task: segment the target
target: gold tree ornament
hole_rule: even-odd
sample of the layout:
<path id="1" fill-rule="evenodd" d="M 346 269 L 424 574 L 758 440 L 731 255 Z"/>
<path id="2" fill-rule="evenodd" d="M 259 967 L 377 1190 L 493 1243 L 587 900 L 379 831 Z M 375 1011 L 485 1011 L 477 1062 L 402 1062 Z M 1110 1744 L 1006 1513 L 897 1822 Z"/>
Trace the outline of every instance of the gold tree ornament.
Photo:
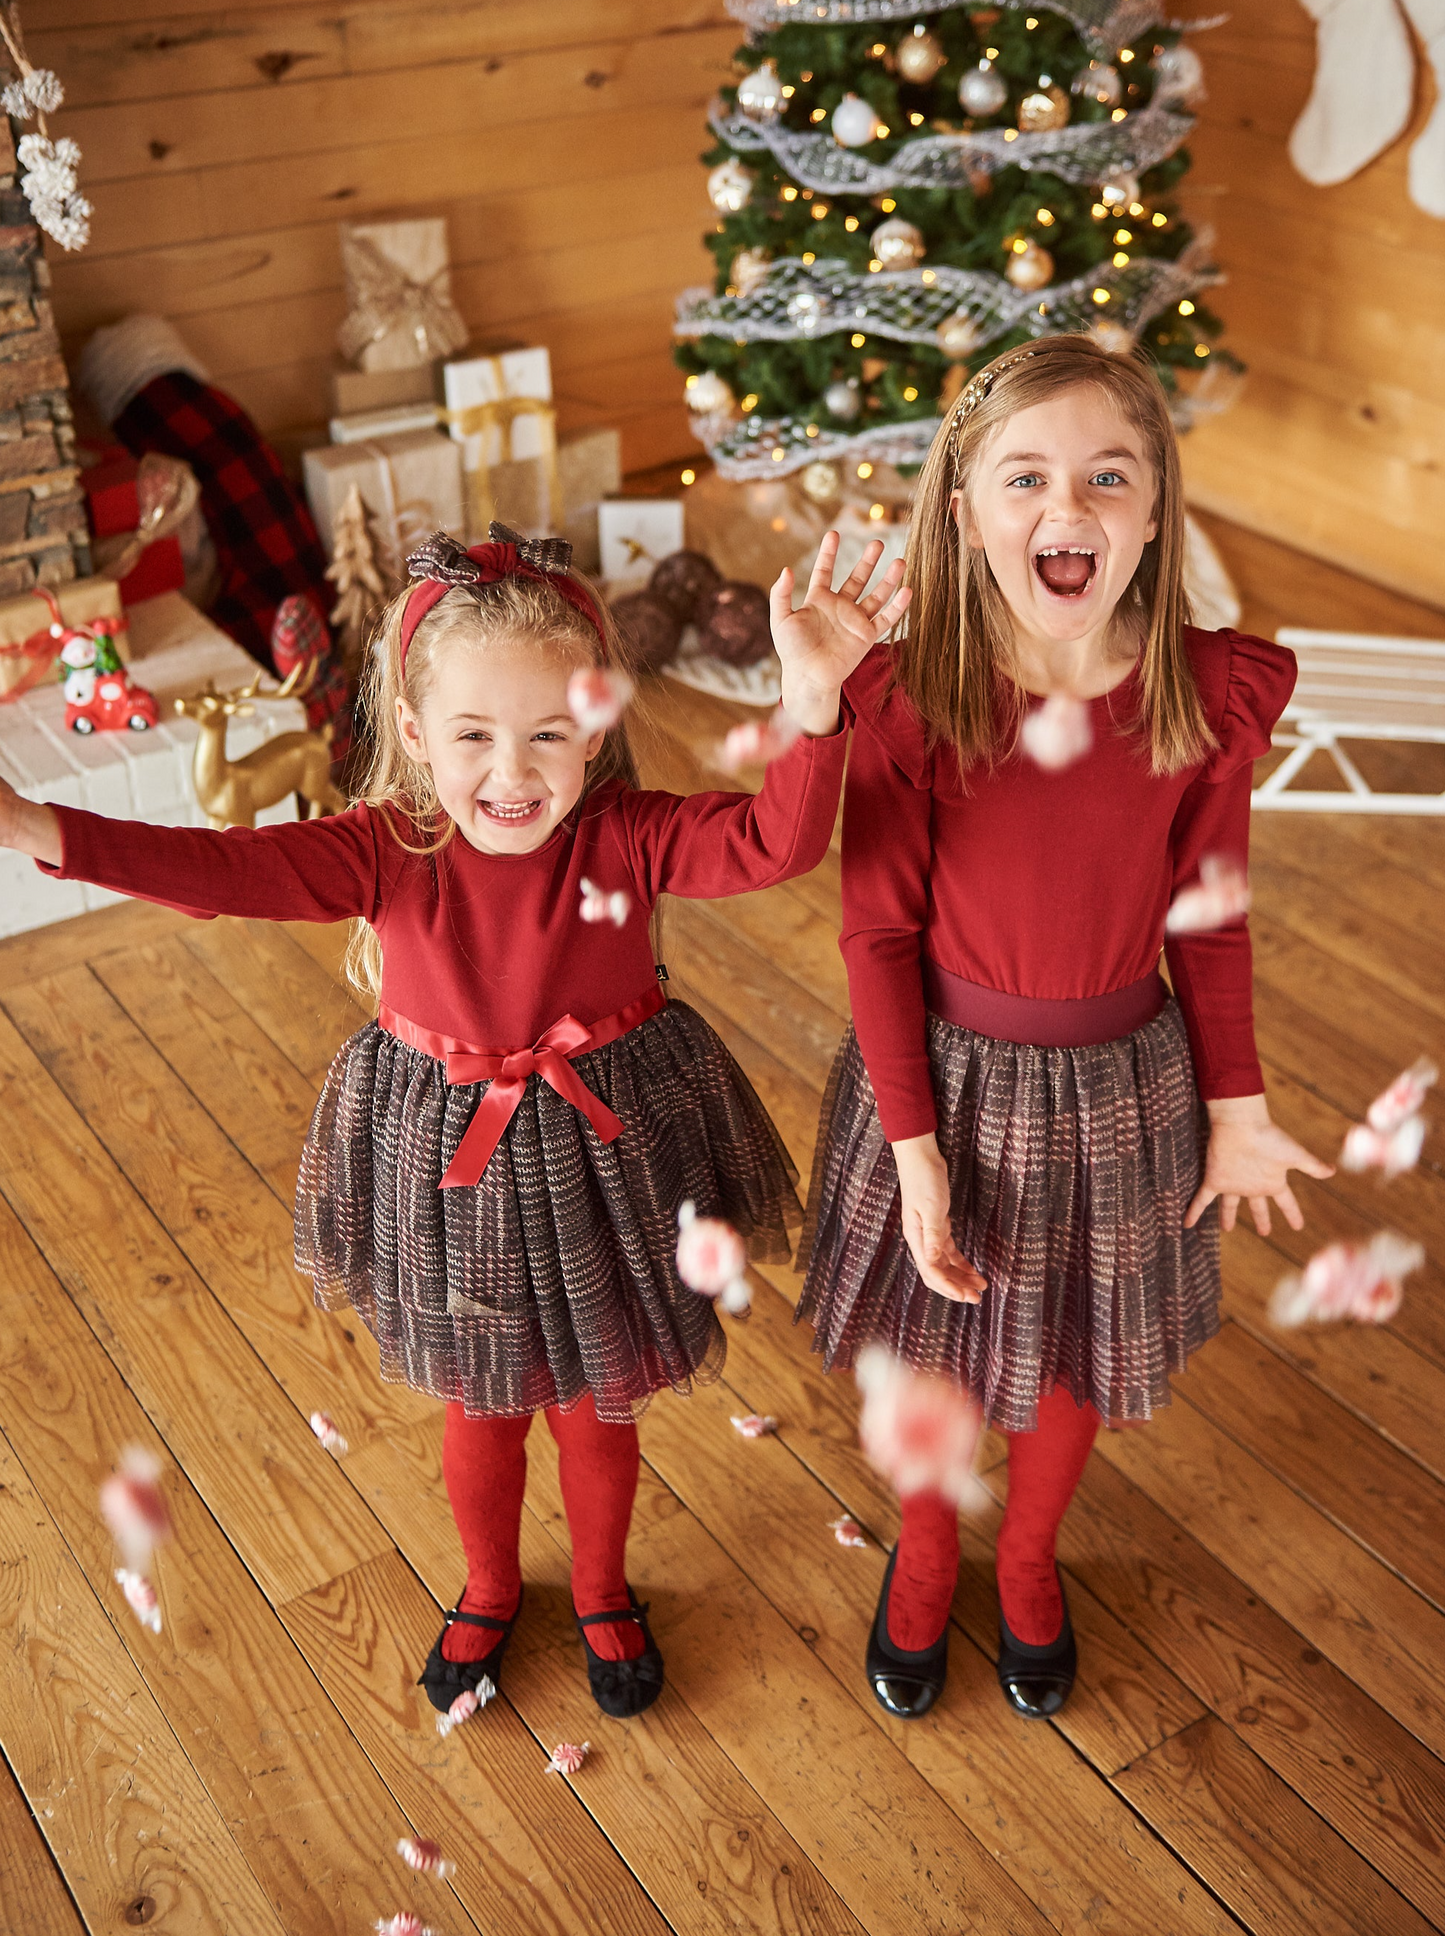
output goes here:
<path id="1" fill-rule="evenodd" d="M 338 595 L 329 617 L 339 633 L 343 666 L 352 675 L 360 665 L 368 620 L 388 595 L 388 585 L 377 556 L 377 546 L 359 487 L 353 483 L 334 522 L 332 560 L 324 575 L 335 585 Z"/>
<path id="2" fill-rule="evenodd" d="M 1054 271 L 1054 261 L 1050 252 L 1031 240 L 1021 238 L 1013 244 L 1005 270 L 1006 278 L 1014 287 L 1024 291 L 1032 291 L 1044 287 L 1051 281 Z"/>
<path id="3" fill-rule="evenodd" d="M 940 41 L 921 21 L 898 44 L 895 54 L 896 67 L 905 80 L 915 85 L 927 85 L 946 64 L 946 53 Z"/>
<path id="4" fill-rule="evenodd" d="M 1038 85 L 1025 94 L 1019 105 L 1018 116 L 1018 128 L 1025 133 L 1054 132 L 1066 126 L 1070 118 L 1069 96 L 1046 76 L 1041 76 Z"/>

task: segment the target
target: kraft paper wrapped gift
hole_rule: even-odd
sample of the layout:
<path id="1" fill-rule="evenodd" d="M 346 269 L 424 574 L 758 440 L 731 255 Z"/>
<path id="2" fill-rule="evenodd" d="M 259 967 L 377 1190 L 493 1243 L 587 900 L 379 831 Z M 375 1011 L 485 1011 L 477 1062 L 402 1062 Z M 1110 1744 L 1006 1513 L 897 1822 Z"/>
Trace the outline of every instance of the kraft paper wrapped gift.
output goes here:
<path id="1" fill-rule="evenodd" d="M 445 422 L 460 450 L 466 481 L 469 527 L 473 543 L 484 540 L 491 518 L 516 523 L 530 536 L 557 529 L 562 514 L 557 477 L 557 445 L 549 353 L 543 346 L 499 350 L 445 363 L 442 374 Z M 532 470 L 494 477 L 502 468 L 530 464 Z M 503 498 L 516 515 L 508 519 L 501 508 Z"/>
<path id="2" fill-rule="evenodd" d="M 358 487 L 382 549 L 384 567 L 399 583 L 406 553 L 437 529 L 463 539 L 465 524 L 460 448 L 436 430 L 421 430 L 359 442 L 326 446 L 306 451 L 303 462 L 307 498 L 323 544 L 330 552 L 335 518 L 353 483 Z"/>
<path id="3" fill-rule="evenodd" d="M 378 410 L 433 402 L 437 393 L 437 365 L 430 361 L 422 365 L 398 370 L 369 371 L 337 367 L 331 373 L 332 417 L 346 417 Z"/>
<path id="4" fill-rule="evenodd" d="M 61 672 L 56 646 L 50 635 L 51 615 L 47 602 L 34 592 L 0 600 L 0 702 L 18 697 L 38 684 L 57 682 Z M 105 618 L 115 620 L 114 638 L 119 657 L 129 660 L 128 632 L 118 585 L 113 579 L 100 577 L 73 580 L 53 588 L 64 621 L 77 626 Z"/>
<path id="5" fill-rule="evenodd" d="M 469 333 L 451 299 L 446 223 L 442 218 L 341 226 L 340 237 L 349 311 L 336 340 L 343 355 L 366 372 L 422 367 L 465 347 Z"/>
<path id="6" fill-rule="evenodd" d="M 621 436 L 616 428 L 595 428 L 575 432 L 560 439 L 558 450 L 558 485 L 562 508 L 561 534 L 573 547 L 574 563 L 579 570 L 594 574 L 600 571 L 598 512 L 602 501 L 622 489 Z"/>

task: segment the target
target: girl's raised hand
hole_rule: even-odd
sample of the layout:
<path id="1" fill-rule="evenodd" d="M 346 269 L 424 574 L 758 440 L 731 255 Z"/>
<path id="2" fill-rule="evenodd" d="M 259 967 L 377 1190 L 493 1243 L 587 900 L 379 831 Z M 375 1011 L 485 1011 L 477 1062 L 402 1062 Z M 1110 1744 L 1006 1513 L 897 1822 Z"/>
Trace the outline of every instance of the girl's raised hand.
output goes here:
<path id="1" fill-rule="evenodd" d="M 770 591 L 772 637 L 783 667 L 782 698 L 785 711 L 806 734 L 821 735 L 836 731 L 840 686 L 876 642 L 886 636 L 906 610 L 912 593 L 901 584 L 903 562 L 895 559 L 871 594 L 865 589 L 883 551 L 881 540 L 870 541 L 854 569 L 835 592 L 832 581 L 840 534 L 831 530 L 823 537 L 802 606 L 792 609 L 793 574 L 790 568 L 783 569 Z"/>
<path id="2" fill-rule="evenodd" d="M 1204 1181 L 1185 1214 L 1185 1227 L 1193 1227 L 1213 1200 L 1220 1199 L 1222 1229 L 1234 1229 L 1240 1200 L 1247 1200 L 1258 1233 L 1269 1235 L 1271 1200 L 1279 1207 L 1291 1229 L 1301 1230 L 1304 1219 L 1287 1178 L 1291 1168 L 1321 1180 L 1334 1174 L 1333 1166 L 1314 1156 L 1270 1118 L 1264 1095 L 1213 1101 L 1207 1105 L 1211 1122 Z"/>

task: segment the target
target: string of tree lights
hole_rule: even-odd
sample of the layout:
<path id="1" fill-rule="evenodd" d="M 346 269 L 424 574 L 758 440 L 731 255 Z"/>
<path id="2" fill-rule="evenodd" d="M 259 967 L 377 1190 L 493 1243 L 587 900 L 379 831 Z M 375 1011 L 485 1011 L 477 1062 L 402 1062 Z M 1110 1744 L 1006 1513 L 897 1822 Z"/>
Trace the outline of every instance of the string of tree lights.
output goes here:
<path id="1" fill-rule="evenodd" d="M 1240 364 L 1216 343 L 1223 327 L 1200 296 L 1217 279 L 1208 240 L 1181 218 L 1174 192 L 1190 165 L 1185 143 L 1204 84 L 1200 58 L 1149 0 L 1007 0 L 997 7 L 929 5 L 927 0 L 727 0 L 750 34 L 735 58 L 740 77 L 713 103 L 707 191 L 718 216 L 709 243 L 717 263 L 716 285 L 681 295 L 674 332 L 694 429 L 726 477 L 778 476 L 802 468 L 816 495 L 835 496 L 840 464 L 886 462 L 908 469 L 922 461 L 944 408 L 974 369 L 1014 344 L 1057 330 L 1086 331 L 1116 352 L 1142 343 L 1158 365 L 1182 427 L 1220 402 Z"/>

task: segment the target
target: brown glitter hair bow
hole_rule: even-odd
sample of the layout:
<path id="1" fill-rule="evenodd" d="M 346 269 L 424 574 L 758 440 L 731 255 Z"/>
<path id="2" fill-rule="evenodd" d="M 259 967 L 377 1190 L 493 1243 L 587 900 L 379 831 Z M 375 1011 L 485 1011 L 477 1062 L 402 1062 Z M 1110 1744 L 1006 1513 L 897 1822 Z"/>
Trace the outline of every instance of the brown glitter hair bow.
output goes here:
<path id="1" fill-rule="evenodd" d="M 528 539 L 495 521 L 490 524 L 487 543 L 467 548 L 443 531 L 437 531 L 406 559 L 408 574 L 414 583 L 403 614 L 400 637 L 401 673 L 404 678 L 407 652 L 420 620 L 453 589 L 459 586 L 495 583 L 509 577 L 525 577 L 551 584 L 560 596 L 592 624 L 606 653 L 606 638 L 597 608 L 583 585 L 570 573 L 572 546 L 565 540 L 553 537 Z"/>

